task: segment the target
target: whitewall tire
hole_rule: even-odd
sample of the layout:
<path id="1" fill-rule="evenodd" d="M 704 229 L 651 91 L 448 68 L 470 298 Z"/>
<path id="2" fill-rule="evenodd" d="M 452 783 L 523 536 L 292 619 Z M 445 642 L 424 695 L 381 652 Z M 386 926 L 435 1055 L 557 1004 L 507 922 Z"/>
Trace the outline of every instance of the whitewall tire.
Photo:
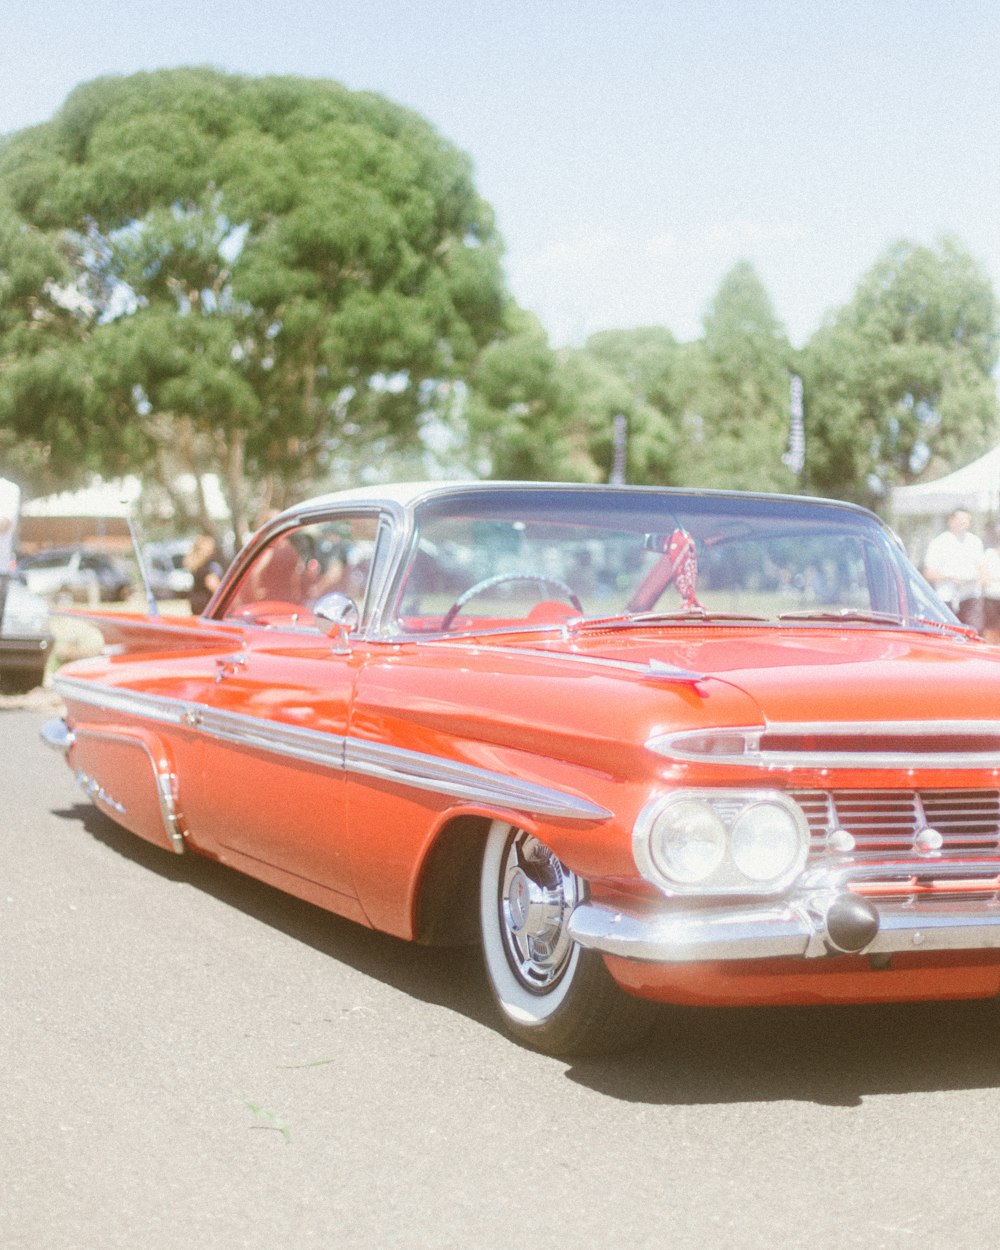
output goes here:
<path id="1" fill-rule="evenodd" d="M 546 845 L 527 832 L 498 821 L 491 825 L 484 850 L 480 886 L 480 919 L 485 964 L 490 987 L 509 1032 L 532 1047 L 554 1054 L 603 1053 L 632 1046 L 646 1033 L 652 1016 L 648 1006 L 619 990 L 597 953 L 580 948 L 568 935 L 568 920 L 583 892 L 583 883 L 559 861 Z"/>

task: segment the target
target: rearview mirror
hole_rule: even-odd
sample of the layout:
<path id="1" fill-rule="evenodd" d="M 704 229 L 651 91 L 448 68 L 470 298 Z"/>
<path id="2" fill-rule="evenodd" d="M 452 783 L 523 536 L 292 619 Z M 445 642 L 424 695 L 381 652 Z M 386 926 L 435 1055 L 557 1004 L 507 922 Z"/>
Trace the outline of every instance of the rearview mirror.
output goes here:
<path id="1" fill-rule="evenodd" d="M 311 609 L 318 628 L 325 634 L 333 639 L 333 649 L 335 654 L 345 654 L 350 651 L 348 636 L 359 626 L 360 616 L 358 607 L 350 597 L 340 592 L 331 592 L 321 597 Z"/>

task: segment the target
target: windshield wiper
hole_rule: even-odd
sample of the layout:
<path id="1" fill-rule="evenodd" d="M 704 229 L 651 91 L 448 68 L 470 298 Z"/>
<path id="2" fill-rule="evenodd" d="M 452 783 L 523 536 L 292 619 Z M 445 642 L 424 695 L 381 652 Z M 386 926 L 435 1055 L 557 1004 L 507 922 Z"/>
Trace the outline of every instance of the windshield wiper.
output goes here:
<path id="1" fill-rule="evenodd" d="M 781 613 L 777 618 L 781 621 L 813 621 L 852 622 L 900 626 L 906 623 L 904 618 L 894 613 L 848 608 L 834 610 L 828 609 L 805 610 Z"/>
<path id="2" fill-rule="evenodd" d="M 663 612 L 649 612 L 631 615 L 630 619 L 634 621 L 647 622 L 682 620 L 731 621 L 767 621 L 766 617 L 756 614 L 718 611 L 699 607 L 692 607 Z"/>
<path id="3" fill-rule="evenodd" d="M 714 622 L 766 622 L 768 618 L 759 615 L 730 612 L 715 611 L 694 607 L 662 612 L 627 613 L 604 617 L 587 618 L 583 617 L 573 618 L 566 623 L 571 629 L 624 628 L 664 623 Z"/>

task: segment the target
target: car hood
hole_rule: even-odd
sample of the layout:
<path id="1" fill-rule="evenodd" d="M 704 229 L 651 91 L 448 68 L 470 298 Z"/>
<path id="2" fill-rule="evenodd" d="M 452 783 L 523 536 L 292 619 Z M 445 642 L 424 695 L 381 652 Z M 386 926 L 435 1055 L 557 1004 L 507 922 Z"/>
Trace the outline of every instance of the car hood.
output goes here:
<path id="1" fill-rule="evenodd" d="M 648 669 L 647 679 L 670 685 L 696 680 L 706 695 L 727 686 L 752 700 L 767 723 L 995 719 L 1000 711 L 1000 650 L 963 638 L 883 629 L 771 628 L 750 629 L 722 626 L 710 629 L 674 628 L 576 636 L 568 649 L 576 659 Z"/>

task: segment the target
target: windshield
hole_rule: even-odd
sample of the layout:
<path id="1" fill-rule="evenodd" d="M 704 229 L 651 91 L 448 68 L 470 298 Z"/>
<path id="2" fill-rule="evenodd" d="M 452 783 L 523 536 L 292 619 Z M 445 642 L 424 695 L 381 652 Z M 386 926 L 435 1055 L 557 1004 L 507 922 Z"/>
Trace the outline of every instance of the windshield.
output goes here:
<path id="1" fill-rule="evenodd" d="M 914 619 L 950 626 L 956 622 L 898 548 L 889 531 L 871 514 L 846 506 L 782 498 L 635 490 L 496 488 L 431 498 L 418 508 L 410 558 L 397 587 L 388 627 L 395 633 L 414 634 L 499 629 L 577 619 L 669 619 L 856 620 L 882 624 Z"/>

